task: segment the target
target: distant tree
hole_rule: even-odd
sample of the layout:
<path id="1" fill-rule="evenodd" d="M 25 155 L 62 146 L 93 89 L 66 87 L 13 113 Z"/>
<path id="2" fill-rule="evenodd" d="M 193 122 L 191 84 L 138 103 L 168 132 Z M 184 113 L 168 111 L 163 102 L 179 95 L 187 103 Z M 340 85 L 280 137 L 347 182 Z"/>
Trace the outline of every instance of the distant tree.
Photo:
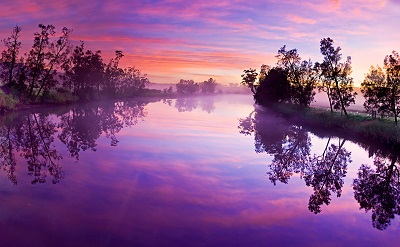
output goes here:
<path id="1" fill-rule="evenodd" d="M 263 79 L 260 83 L 254 96 L 256 103 L 263 105 L 267 105 L 273 103 L 281 102 L 285 102 L 290 100 L 290 86 L 286 72 L 282 68 L 276 67 L 269 70 L 267 75 Z"/>
<path id="2" fill-rule="evenodd" d="M 284 46 L 279 49 L 277 57 L 278 59 L 278 66 L 283 69 L 286 73 L 290 84 L 290 91 L 292 103 L 293 103 L 308 107 L 310 105 L 314 98 L 315 93 L 314 90 L 316 86 L 317 78 L 317 74 L 313 67 L 311 60 L 306 60 L 302 61 L 296 49 L 286 50 L 286 46 Z"/>
<path id="3" fill-rule="evenodd" d="M 213 78 L 211 78 L 206 81 L 202 82 L 200 85 L 201 92 L 205 94 L 214 94 L 216 87 L 217 83 L 216 82 Z"/>
<path id="4" fill-rule="evenodd" d="M 194 82 L 193 80 L 185 80 L 181 79 L 176 85 L 176 89 L 177 93 L 182 94 L 193 94 L 199 92 L 199 84 Z"/>
<path id="5" fill-rule="evenodd" d="M 166 94 L 168 93 L 169 94 L 173 93 L 173 87 L 171 86 L 167 88 L 165 88 L 163 89 L 163 93 Z"/>
<path id="6" fill-rule="evenodd" d="M 347 59 L 345 63 L 340 62 L 342 56 L 340 47 L 334 48 L 333 44 L 333 40 L 330 38 L 323 38 L 320 43 L 320 49 L 321 53 L 324 57 L 323 63 L 317 64 L 317 66 L 320 70 L 322 78 L 322 82 L 326 84 L 323 87 L 327 93 L 330 99 L 331 107 L 332 112 L 332 106 L 336 109 L 341 109 L 347 117 L 346 107 L 348 107 L 351 103 L 355 104 L 355 98 L 356 94 L 353 90 L 353 80 L 350 76 L 351 70 L 351 57 L 347 57 Z"/>
<path id="7" fill-rule="evenodd" d="M 17 64 L 22 62 L 21 57 L 19 60 L 18 56 L 21 46 L 21 42 L 18 40 L 20 36 L 21 30 L 21 26 L 20 28 L 17 24 L 13 29 L 11 36 L 7 38 L 2 40 L 3 43 L 7 49 L 1 52 L 1 64 L 2 70 L 0 74 L 0 78 L 2 79 L 3 83 L 7 84 L 11 87 L 15 85 L 17 81 L 17 77 L 18 71 L 15 71 L 21 66 Z"/>

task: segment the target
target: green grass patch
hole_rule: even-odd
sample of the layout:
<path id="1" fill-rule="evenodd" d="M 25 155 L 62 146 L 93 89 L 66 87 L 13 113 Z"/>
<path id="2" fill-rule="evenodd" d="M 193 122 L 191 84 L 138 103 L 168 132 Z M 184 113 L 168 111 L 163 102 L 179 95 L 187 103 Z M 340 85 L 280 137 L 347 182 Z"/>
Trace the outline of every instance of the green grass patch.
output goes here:
<path id="1" fill-rule="evenodd" d="M 329 132 L 335 132 L 345 136 L 361 139 L 391 147 L 398 146 L 400 147 L 400 127 L 395 125 L 394 121 L 390 119 L 382 119 L 378 118 L 372 119 L 369 115 L 348 112 L 348 116 L 343 115 L 339 112 L 331 113 L 329 109 L 315 108 L 302 108 L 294 105 L 284 104 L 272 106 L 272 107 L 278 114 L 296 123 Z"/>

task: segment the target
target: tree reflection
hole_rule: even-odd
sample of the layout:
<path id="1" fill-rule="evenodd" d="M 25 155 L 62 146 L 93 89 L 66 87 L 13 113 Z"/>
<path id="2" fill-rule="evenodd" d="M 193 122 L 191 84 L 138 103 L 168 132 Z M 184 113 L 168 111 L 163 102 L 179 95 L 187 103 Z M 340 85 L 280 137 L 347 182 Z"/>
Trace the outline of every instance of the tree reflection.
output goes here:
<path id="1" fill-rule="evenodd" d="M 177 108 L 179 112 L 190 112 L 196 109 L 200 106 L 202 111 L 209 113 L 213 112 L 215 109 L 214 102 L 214 98 L 212 97 L 178 97 L 175 102 L 175 108 Z M 171 105 L 171 102 L 167 101 L 164 101 L 164 103 Z"/>
<path id="2" fill-rule="evenodd" d="M 270 180 L 275 186 L 278 181 L 282 183 L 288 183 L 289 179 L 295 174 L 299 174 L 304 180 L 307 186 L 312 186 L 314 193 L 310 196 L 308 209 L 312 212 L 320 213 L 322 204 L 329 205 L 332 193 L 340 198 L 347 169 L 347 164 L 351 162 L 350 153 L 343 147 L 346 140 L 340 140 L 338 145 L 331 143 L 331 138 L 328 138 L 324 151 L 321 155 L 311 154 L 311 142 L 309 134 L 302 126 L 294 125 L 290 125 L 283 120 L 257 110 L 247 117 L 239 120 L 239 133 L 247 135 L 254 134 L 255 142 L 255 151 L 258 153 L 266 152 L 274 157 L 269 167 L 268 175 Z"/>
<path id="3" fill-rule="evenodd" d="M 309 166 L 304 177 L 304 179 L 307 185 L 312 187 L 314 192 L 309 201 L 309 210 L 317 214 L 321 212 L 321 205 L 325 203 L 326 205 L 330 204 L 331 193 L 335 193 L 337 197 L 341 196 L 342 189 L 347 171 L 347 164 L 351 162 L 350 155 L 352 154 L 343 147 L 345 140 L 339 140 L 339 145 L 331 144 L 329 147 L 330 139 L 329 138 L 322 156 L 315 156 L 310 161 Z"/>
<path id="4" fill-rule="evenodd" d="M 34 184 L 46 182 L 47 177 L 50 176 L 53 183 L 57 183 L 64 178 L 64 172 L 60 163 L 62 156 L 58 150 L 54 142 L 56 137 L 66 146 L 70 156 L 79 160 L 79 152 L 89 150 L 96 151 L 97 141 L 99 137 L 103 134 L 111 140 L 111 146 L 115 146 L 119 143 L 116 135 L 122 128 L 135 125 L 146 116 L 145 102 L 103 102 L 100 106 L 96 105 L 84 105 L 73 109 L 64 114 L 58 119 L 49 113 L 17 114 L 10 115 L 1 119 L 0 132 L 0 168 L 5 172 L 12 183 L 17 185 L 17 178 L 15 173 L 17 163 L 22 161 L 16 158 L 17 153 L 27 162 L 28 176 L 34 177 L 30 183 Z"/>
<path id="5" fill-rule="evenodd" d="M 375 155 L 374 162 L 375 170 L 369 166 L 364 164 L 359 169 L 358 178 L 353 181 L 354 194 L 355 198 L 359 203 L 361 209 L 365 209 L 366 212 L 372 210 L 372 226 L 380 230 L 384 230 L 390 225 L 391 221 L 395 216 L 400 214 L 400 177 L 398 163 L 398 155 L 390 155 L 392 156 L 387 158 L 377 155 Z"/>

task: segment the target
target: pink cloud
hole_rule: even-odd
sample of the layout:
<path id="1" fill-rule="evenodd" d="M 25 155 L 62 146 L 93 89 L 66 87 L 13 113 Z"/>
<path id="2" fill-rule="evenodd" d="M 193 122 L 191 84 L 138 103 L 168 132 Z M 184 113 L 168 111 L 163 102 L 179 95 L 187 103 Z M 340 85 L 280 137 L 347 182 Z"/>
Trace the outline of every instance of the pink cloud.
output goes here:
<path id="1" fill-rule="evenodd" d="M 287 17 L 290 21 L 300 24 L 316 24 L 317 22 L 316 20 L 295 15 L 288 15 Z"/>

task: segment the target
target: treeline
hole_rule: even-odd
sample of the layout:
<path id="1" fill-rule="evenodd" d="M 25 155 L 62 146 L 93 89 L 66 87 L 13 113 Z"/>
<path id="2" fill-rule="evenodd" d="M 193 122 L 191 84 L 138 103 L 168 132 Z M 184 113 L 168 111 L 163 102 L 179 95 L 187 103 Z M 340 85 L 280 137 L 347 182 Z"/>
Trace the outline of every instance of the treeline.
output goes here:
<path id="1" fill-rule="evenodd" d="M 297 50 L 298 49 L 286 50 L 286 45 L 279 49 L 277 57 L 278 61 L 276 67 L 271 67 L 266 65 L 262 65 L 259 73 L 254 69 L 244 70 L 242 77 L 242 84 L 247 85 L 253 93 L 256 102 L 262 105 L 266 105 L 278 102 L 287 102 L 305 107 L 309 107 L 314 98 L 316 91 L 324 91 L 327 95 L 331 112 L 335 110 L 340 110 L 347 116 L 346 108 L 351 104 L 354 104 L 356 93 L 353 89 L 353 78 L 350 76 L 352 68 L 350 55 L 345 61 L 342 61 L 341 47 L 334 47 L 334 41 L 330 38 L 323 38 L 320 42 L 320 51 L 323 56 L 323 62 L 312 63 L 311 59 L 307 60 L 302 60 Z M 400 57 L 398 53 L 394 51 L 391 55 L 387 55 L 384 60 L 384 67 L 372 67 L 361 85 L 361 91 L 365 99 L 364 107 L 368 113 L 394 116 L 396 126 L 399 113 L 400 95 Z"/>
<path id="2" fill-rule="evenodd" d="M 310 105 L 313 100 L 317 90 L 326 92 L 329 102 L 331 112 L 341 109 L 346 116 L 347 114 L 346 108 L 352 103 L 355 103 L 355 98 L 356 94 L 353 90 L 353 78 L 350 77 L 351 69 L 351 57 L 347 57 L 346 61 L 342 62 L 342 56 L 340 47 L 335 48 L 333 39 L 325 38 L 320 41 L 320 50 L 325 59 L 321 62 L 312 63 L 311 59 L 307 60 L 302 60 L 297 50 L 298 49 L 286 50 L 286 45 L 279 49 L 277 57 L 278 61 L 276 67 L 271 67 L 267 65 L 262 65 L 259 73 L 254 69 L 244 70 L 242 77 L 242 84 L 247 85 L 252 90 L 256 102 L 262 105 L 266 105 L 278 102 L 288 102 L 306 107 Z"/>
<path id="3" fill-rule="evenodd" d="M 20 55 L 21 44 L 19 40 L 22 28 L 17 25 L 13 29 L 10 36 L 2 40 L 5 47 L 1 54 L 0 65 L 0 78 L 3 91 L 23 102 L 60 102 L 106 98 L 121 97 L 137 95 L 149 82 L 145 75 L 134 67 L 120 68 L 119 63 L 123 55 L 123 51 L 116 51 L 114 56 L 108 63 L 104 61 L 100 50 L 94 51 L 85 49 L 83 41 L 74 47 L 70 44 L 70 37 L 72 30 L 64 27 L 60 35 L 56 38 L 55 26 L 39 24 L 39 31 L 34 33 L 33 46 L 25 55 Z"/>
<path id="4" fill-rule="evenodd" d="M 187 80 L 181 79 L 176 85 L 176 92 L 179 94 L 193 94 L 201 92 L 203 94 L 212 94 L 216 93 L 217 82 L 212 78 L 209 79 L 200 83 L 197 83 L 192 80 Z"/>

